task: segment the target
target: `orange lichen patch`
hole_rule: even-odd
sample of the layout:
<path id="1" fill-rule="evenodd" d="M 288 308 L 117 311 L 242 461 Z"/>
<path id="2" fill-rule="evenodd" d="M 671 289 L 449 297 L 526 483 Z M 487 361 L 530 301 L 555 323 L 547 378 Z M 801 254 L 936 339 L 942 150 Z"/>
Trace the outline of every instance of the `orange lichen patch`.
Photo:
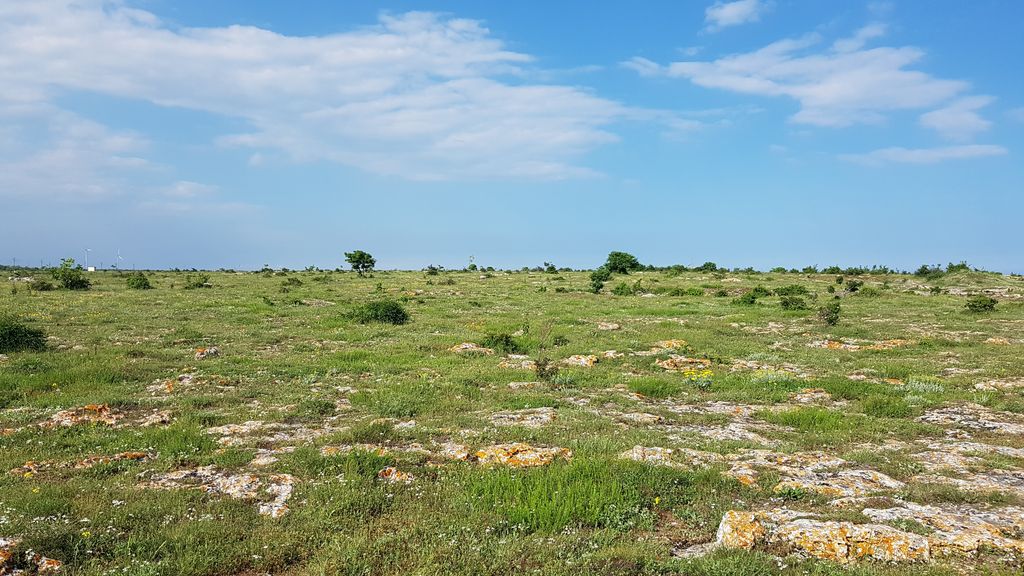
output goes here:
<path id="1" fill-rule="evenodd" d="M 733 478 L 745 486 L 753 486 L 757 484 L 760 474 L 755 468 L 747 464 L 741 463 L 737 463 L 722 474 Z"/>
<path id="2" fill-rule="evenodd" d="M 595 355 L 573 355 L 561 360 L 561 363 L 568 366 L 591 367 L 595 365 L 598 361 L 598 357 Z"/>
<path id="3" fill-rule="evenodd" d="M 6 574 L 5 564 L 13 557 L 15 548 L 20 544 L 20 540 L 16 538 L 0 537 L 0 574 Z"/>
<path id="4" fill-rule="evenodd" d="M 0 428 L 0 436 L 7 436 L 12 435 L 17 432 L 17 429 L 13 428 Z"/>
<path id="5" fill-rule="evenodd" d="M 521 426 L 534 428 L 543 426 L 552 422 L 556 418 L 556 413 L 555 409 L 548 407 L 541 407 L 541 408 L 512 411 L 499 412 L 492 415 L 490 419 L 491 423 L 498 426 Z"/>
<path id="6" fill-rule="evenodd" d="M 802 404 L 811 404 L 828 403 L 832 401 L 832 396 L 825 390 L 821 388 L 805 388 L 791 395 L 792 401 Z"/>
<path id="7" fill-rule="evenodd" d="M 499 464 L 514 467 L 531 467 L 547 465 L 557 458 L 570 459 L 572 453 L 568 449 L 556 447 L 537 447 L 524 443 L 510 443 L 489 446 L 476 451 L 476 458 L 480 464 L 488 465 Z"/>
<path id="8" fill-rule="evenodd" d="M 510 354 L 499 363 L 500 368 L 510 369 L 533 370 L 536 366 L 536 362 L 530 359 L 527 355 Z"/>
<path id="9" fill-rule="evenodd" d="M 929 542 L 925 537 L 883 525 L 873 524 L 856 524 L 849 522 L 821 521 L 812 515 L 781 509 L 759 512 L 733 511 L 726 512 L 718 529 L 716 542 L 721 546 L 750 549 L 759 544 L 780 546 L 786 549 L 822 559 L 843 563 L 866 559 L 882 561 L 899 562 L 926 560 L 930 558 Z"/>
<path id="10" fill-rule="evenodd" d="M 287 513 L 288 509 L 286 502 L 292 495 L 294 478 L 286 474 L 269 475 L 265 480 L 255 475 L 249 474 L 232 475 L 220 472 L 212 465 L 191 469 L 181 470 L 153 476 L 150 481 L 140 486 L 144 488 L 159 489 L 197 489 L 212 495 L 221 495 L 236 499 L 253 500 L 259 501 L 258 510 L 260 514 L 278 518 Z"/>
<path id="11" fill-rule="evenodd" d="M 865 516 L 878 522 L 914 521 L 936 531 L 927 537 L 933 556 L 972 555 L 982 549 L 996 550 L 1019 554 L 1024 551 L 1024 541 L 1019 539 L 1024 532 L 1024 509 L 1017 507 L 978 509 L 966 506 L 936 506 L 922 505 L 911 502 L 900 502 L 898 506 L 882 509 L 866 508 L 862 512 Z"/>
<path id="12" fill-rule="evenodd" d="M 670 371 L 683 371 L 692 370 L 698 368 L 709 368 L 711 363 L 709 359 L 700 359 L 690 358 L 679 355 L 672 355 L 668 358 L 654 361 L 657 366 Z"/>
<path id="13" fill-rule="evenodd" d="M 354 444 L 352 445 L 330 446 L 323 446 L 320 450 L 321 455 L 328 457 L 343 455 L 356 451 L 374 454 L 378 456 L 385 456 L 389 451 L 387 447 L 373 444 Z"/>
<path id="14" fill-rule="evenodd" d="M 54 574 L 59 573 L 63 568 L 63 564 L 61 561 L 47 557 L 35 552 L 29 552 L 26 556 L 26 560 L 30 563 L 34 565 L 36 573 L 41 575 Z M 18 574 L 17 570 L 11 574 Z"/>
<path id="15" fill-rule="evenodd" d="M 195 360 L 201 360 L 212 357 L 216 357 L 220 355 L 220 351 L 218 347 L 214 346 L 209 347 L 200 347 L 196 348 L 194 356 Z"/>
<path id="16" fill-rule="evenodd" d="M 790 375 L 799 378 L 806 378 L 810 376 L 810 372 L 805 368 L 794 364 L 784 363 L 776 365 L 764 363 L 753 360 L 747 360 L 737 359 L 732 362 L 729 372 L 742 371 L 751 371 L 773 373 L 781 375 Z"/>
<path id="17" fill-rule="evenodd" d="M 392 483 L 399 483 L 410 484 L 416 479 L 411 473 L 401 471 L 394 467 L 389 466 L 382 469 L 377 473 L 377 478 Z"/>
<path id="18" fill-rule="evenodd" d="M 624 353 L 618 352 L 615 350 L 607 350 L 602 352 L 600 356 L 605 359 L 615 359 L 624 357 L 625 355 Z"/>
<path id="19" fill-rule="evenodd" d="M 659 341 L 654 344 L 654 347 L 664 350 L 672 350 L 681 349 L 687 346 L 687 341 L 680 339 L 670 339 L 666 340 Z"/>
<path id="20" fill-rule="evenodd" d="M 469 342 L 464 342 L 451 347 L 449 351 L 462 354 L 477 354 L 490 355 L 494 354 L 494 350 L 489 348 L 483 347 L 475 343 Z"/>
<path id="21" fill-rule="evenodd" d="M 1002 337 L 990 337 L 983 341 L 987 344 L 998 345 L 1009 345 L 1012 343 L 1009 339 Z"/>
<path id="22" fill-rule="evenodd" d="M 672 457 L 674 450 L 669 448 L 653 447 L 645 447 L 638 445 L 620 454 L 620 458 L 652 464 L 673 467 L 677 467 L 682 466 L 678 463 L 673 461 Z"/>
<path id="23" fill-rule="evenodd" d="M 932 410 L 919 417 L 919 421 L 932 424 L 951 426 L 961 429 L 995 432 L 1010 434 L 1024 434 L 1024 418 L 1014 413 L 994 411 L 978 404 L 967 403 L 959 406 L 951 406 Z"/>
<path id="24" fill-rule="evenodd" d="M 38 425 L 43 428 L 71 427 L 80 424 L 102 424 L 110 426 L 115 426 L 124 418 L 124 414 L 118 410 L 112 409 L 106 404 L 90 404 L 82 407 L 59 411 L 48 419 Z"/>

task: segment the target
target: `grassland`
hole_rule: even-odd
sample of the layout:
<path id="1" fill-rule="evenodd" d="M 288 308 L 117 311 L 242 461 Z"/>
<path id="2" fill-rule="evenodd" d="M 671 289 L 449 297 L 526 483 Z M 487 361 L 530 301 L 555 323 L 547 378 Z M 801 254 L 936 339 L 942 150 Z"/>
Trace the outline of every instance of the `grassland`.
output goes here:
<path id="1" fill-rule="evenodd" d="M 6 566 L 35 571 L 37 555 L 62 561 L 64 573 L 145 575 L 316 574 L 885 574 L 1020 573 L 1024 519 L 1012 520 L 1024 500 L 1024 369 L 1024 280 L 995 274 L 962 271 L 930 280 L 908 275 L 863 275 L 864 288 L 851 293 L 831 275 L 642 272 L 613 278 L 601 294 L 590 294 L 588 273 L 375 272 L 371 277 L 321 271 L 281 273 L 210 273 L 209 286 L 186 289 L 185 273 L 150 272 L 151 290 L 131 290 L 116 272 L 89 273 L 92 290 L 31 292 L 23 282 L 0 294 L 0 311 L 12 312 L 49 336 L 46 350 L 11 352 L 0 358 L 0 537 L 17 540 Z M 756 512 L 778 509 L 800 512 L 819 521 L 888 526 L 904 539 L 949 534 L 951 554 L 940 555 L 934 538 L 928 556 L 894 562 L 817 553 L 781 536 L 786 520 L 757 520 L 772 528 L 748 547 L 710 547 L 727 511 Z M 921 512 L 897 518 L 873 510 L 906 510 L 906 502 L 977 520 L 979 514 L 1003 514 L 998 534 L 969 550 L 958 538 L 979 525 L 956 532 Z M 557 450 L 538 466 L 492 465 L 476 452 L 513 443 Z M 400 301 L 412 319 L 406 324 L 361 323 L 350 311 L 385 297 Z M 776 288 L 804 286 L 807 309 L 783 309 Z M 967 296 L 987 291 L 1000 301 L 992 312 L 965 311 Z M 834 297 L 841 296 L 841 321 L 832 327 L 818 319 L 817 308 Z M 559 370 L 541 380 L 534 369 L 515 368 L 545 357 Z M 639 281 L 636 295 L 610 294 L 621 281 Z M 746 305 L 740 297 L 758 285 L 769 293 Z M 489 347 L 494 353 L 452 350 L 463 342 Z M 777 464 L 788 454 L 800 464 Z"/>

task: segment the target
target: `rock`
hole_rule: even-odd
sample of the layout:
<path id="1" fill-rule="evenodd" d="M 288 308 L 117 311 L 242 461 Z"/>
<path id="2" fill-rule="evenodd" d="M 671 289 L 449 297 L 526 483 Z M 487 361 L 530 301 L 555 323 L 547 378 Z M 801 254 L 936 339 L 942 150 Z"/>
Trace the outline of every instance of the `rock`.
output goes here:
<path id="1" fill-rule="evenodd" d="M 552 422 L 556 415 L 555 409 L 548 407 L 542 407 L 540 408 L 501 412 L 493 414 L 490 419 L 491 423 L 498 426 L 521 426 L 533 428 L 537 428 L 543 426 Z"/>
<path id="2" fill-rule="evenodd" d="M 901 502 L 898 506 L 883 509 L 867 508 L 862 511 L 863 515 L 877 522 L 913 521 L 934 530 L 927 538 L 932 556 L 973 555 L 983 548 L 1013 553 L 1024 553 L 1024 541 L 1017 539 L 1024 531 L 1024 508 L 1010 507 L 1001 509 L 981 510 L 965 506 L 934 506 L 922 505 L 911 502 Z"/>
<path id="3" fill-rule="evenodd" d="M 1019 378 L 998 380 L 989 380 L 975 384 L 975 388 L 978 390 L 987 391 L 1006 391 L 1024 388 L 1024 377 Z"/>
<path id="4" fill-rule="evenodd" d="M 952 485 L 964 491 L 973 493 L 980 492 L 1001 492 L 1014 494 L 1024 499 L 1024 470 L 996 470 L 987 472 L 974 473 L 962 478 L 956 478 L 932 474 L 917 475 L 912 478 L 915 482 L 924 483 Z"/>
<path id="5" fill-rule="evenodd" d="M 730 368 L 730 372 L 745 370 L 760 372 L 773 373 L 781 375 L 787 375 L 799 378 L 806 378 L 810 376 L 809 371 L 805 368 L 793 364 L 787 363 L 776 365 L 768 364 L 753 360 L 744 360 L 738 359 L 734 360 Z"/>
<path id="6" fill-rule="evenodd" d="M 832 396 L 825 390 L 821 388 L 805 388 L 796 393 L 791 395 L 791 399 L 795 402 L 802 404 L 821 404 L 831 402 Z"/>
<path id="7" fill-rule="evenodd" d="M 489 348 L 483 347 L 475 343 L 469 342 L 464 342 L 451 347 L 449 350 L 456 353 L 463 354 L 472 354 L 493 355 L 495 350 Z"/>
<path id="8" fill-rule="evenodd" d="M 968 403 L 958 406 L 944 407 L 927 412 L 917 419 L 921 422 L 940 425 L 953 426 L 963 429 L 977 430 L 1010 434 L 1024 434 L 1024 417 L 1012 413 L 994 411 L 978 404 Z"/>
<path id="9" fill-rule="evenodd" d="M 38 425 L 43 428 L 69 427 L 81 424 L 101 424 L 109 426 L 116 426 L 125 416 L 117 409 L 112 409 L 106 404 L 90 404 L 82 407 L 59 411 L 48 419 Z"/>
<path id="10" fill-rule="evenodd" d="M 20 544 L 20 539 L 7 537 L 0 537 L 0 574 L 7 574 L 6 564 L 14 555 L 15 548 Z"/>
<path id="11" fill-rule="evenodd" d="M 461 461 L 467 461 L 470 455 L 470 449 L 466 446 L 462 444 L 448 442 L 440 445 L 440 448 L 437 454 L 446 459 Z"/>
<path id="12" fill-rule="evenodd" d="M 568 357 L 561 360 L 561 364 L 569 366 L 588 367 L 594 366 L 598 361 L 598 357 L 595 355 L 575 355 Z"/>
<path id="13" fill-rule="evenodd" d="M 220 354 L 219 348 L 215 346 L 209 347 L 202 347 L 196 348 L 194 356 L 195 360 L 202 360 L 208 358 L 214 357 L 218 357 Z"/>
<path id="14" fill-rule="evenodd" d="M 620 458 L 630 460 L 658 465 L 673 467 L 678 467 L 682 466 L 672 460 L 673 449 L 656 447 L 645 447 L 638 445 L 620 454 Z"/>
<path id="15" fill-rule="evenodd" d="M 509 443 L 489 446 L 481 449 L 476 452 L 477 459 L 480 464 L 489 465 L 499 464 L 514 467 L 531 467 L 547 465 L 556 458 L 571 459 L 571 453 L 568 449 L 555 447 L 535 447 L 525 443 Z"/>
<path id="16" fill-rule="evenodd" d="M 532 370 L 536 368 L 536 363 L 527 356 L 526 355 L 510 354 L 498 364 L 500 368 L 511 369 Z"/>
<path id="17" fill-rule="evenodd" d="M 611 322 L 599 322 L 597 325 L 598 330 L 607 331 L 618 330 L 621 328 L 620 324 Z"/>
<path id="18" fill-rule="evenodd" d="M 780 482 L 774 489 L 776 493 L 793 489 L 816 493 L 832 498 L 854 497 L 883 492 L 903 489 L 905 484 L 877 471 L 865 470 L 842 470 L 835 472 L 822 472 L 806 474 L 799 477 L 786 479 Z"/>
<path id="19" fill-rule="evenodd" d="M 697 359 L 689 358 L 679 355 L 672 355 L 668 358 L 654 361 L 657 366 L 669 371 L 685 371 L 706 368 L 710 367 L 711 361 L 706 359 Z"/>
<path id="20" fill-rule="evenodd" d="M 892 339 L 875 342 L 869 342 L 861 343 L 853 341 L 842 341 L 828 339 L 813 341 L 808 344 L 809 347 L 833 350 L 858 351 L 865 350 L 887 350 L 912 344 L 914 343 L 910 340 L 898 339 Z"/>
<path id="21" fill-rule="evenodd" d="M 317 299 L 306 299 L 301 301 L 303 305 L 311 307 L 318 308 L 333 306 L 336 304 L 329 301 Z"/>
<path id="22" fill-rule="evenodd" d="M 416 479 L 411 473 L 403 472 L 394 467 L 389 467 L 382 468 L 377 474 L 378 478 L 391 483 L 399 483 L 410 484 Z"/>
<path id="23" fill-rule="evenodd" d="M 278 518 L 287 513 L 288 509 L 286 502 L 291 496 L 295 478 L 286 474 L 271 475 L 264 480 L 255 475 L 249 474 L 232 475 L 218 472 L 213 465 L 154 475 L 149 482 L 145 483 L 140 487 L 154 489 L 197 489 L 212 495 L 223 495 L 234 499 L 259 500 L 258 510 L 260 514 Z"/>

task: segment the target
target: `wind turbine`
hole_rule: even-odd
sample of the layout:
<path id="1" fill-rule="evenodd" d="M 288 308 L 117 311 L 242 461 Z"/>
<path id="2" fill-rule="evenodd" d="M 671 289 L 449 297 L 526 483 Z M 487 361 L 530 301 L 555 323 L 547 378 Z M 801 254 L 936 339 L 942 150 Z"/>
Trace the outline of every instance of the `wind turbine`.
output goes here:
<path id="1" fill-rule="evenodd" d="M 89 248 L 85 248 L 86 257 L 85 260 L 86 269 L 90 268 L 89 267 L 89 254 L 92 250 Z"/>
<path id="2" fill-rule="evenodd" d="M 115 262 L 115 268 L 120 269 L 120 262 L 124 260 L 123 259 L 120 253 L 120 249 L 118 248 L 117 250 L 117 254 Z"/>

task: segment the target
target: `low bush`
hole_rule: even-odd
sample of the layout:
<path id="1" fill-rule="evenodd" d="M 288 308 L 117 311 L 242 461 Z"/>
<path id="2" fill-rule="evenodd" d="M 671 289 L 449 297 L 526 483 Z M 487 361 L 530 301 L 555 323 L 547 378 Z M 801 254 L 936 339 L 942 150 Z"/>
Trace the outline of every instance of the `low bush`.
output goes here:
<path id="1" fill-rule="evenodd" d="M 18 352 L 28 350 L 40 351 L 46 348 L 46 334 L 41 330 L 30 327 L 13 315 L 5 314 L 0 316 L 0 353 Z"/>
<path id="2" fill-rule="evenodd" d="M 75 260 L 70 258 L 62 260 L 61 266 L 52 271 L 52 275 L 59 285 L 65 289 L 72 290 L 88 290 L 91 286 L 91 282 L 84 277 L 82 266 L 75 264 Z"/>
<path id="3" fill-rule="evenodd" d="M 733 300 L 733 304 L 744 305 L 755 305 L 757 302 L 757 296 L 753 291 L 749 291 L 738 297 Z"/>
<path id="4" fill-rule="evenodd" d="M 788 310 L 804 310 L 808 308 L 806 301 L 802 297 L 794 295 L 785 295 L 780 298 L 780 304 L 783 309 Z"/>
<path id="5" fill-rule="evenodd" d="M 29 285 L 30 289 L 36 291 L 51 291 L 55 289 L 55 285 L 46 280 L 39 278 L 41 279 L 34 279 Z"/>
<path id="6" fill-rule="evenodd" d="M 143 290 L 152 289 L 152 286 L 147 276 L 141 272 L 134 272 L 126 277 L 126 284 L 129 289 L 138 290 Z"/>
<path id="7" fill-rule="evenodd" d="M 516 341 L 514 337 L 507 333 L 490 333 L 482 340 L 481 345 L 486 348 L 490 348 L 505 354 L 521 354 L 525 353 L 525 349 L 520 343 Z"/>
<path id="8" fill-rule="evenodd" d="M 184 289 L 189 290 L 193 289 L 208 288 L 212 287 L 209 281 L 211 277 L 207 274 L 188 274 L 185 276 Z"/>
<path id="9" fill-rule="evenodd" d="M 969 311 L 975 313 L 979 313 L 993 311 L 997 303 L 997 300 L 988 296 L 979 295 L 970 297 L 965 304 L 965 308 Z"/>
<path id="10" fill-rule="evenodd" d="M 834 300 L 819 309 L 818 316 L 826 325 L 832 326 L 837 325 L 840 319 L 841 309 L 839 300 Z"/>
<path id="11" fill-rule="evenodd" d="M 410 315 L 399 302 L 389 299 L 385 299 L 366 303 L 356 308 L 350 313 L 350 317 L 356 321 L 363 324 L 372 323 L 384 323 L 398 325 L 404 324 L 410 321 Z"/>

